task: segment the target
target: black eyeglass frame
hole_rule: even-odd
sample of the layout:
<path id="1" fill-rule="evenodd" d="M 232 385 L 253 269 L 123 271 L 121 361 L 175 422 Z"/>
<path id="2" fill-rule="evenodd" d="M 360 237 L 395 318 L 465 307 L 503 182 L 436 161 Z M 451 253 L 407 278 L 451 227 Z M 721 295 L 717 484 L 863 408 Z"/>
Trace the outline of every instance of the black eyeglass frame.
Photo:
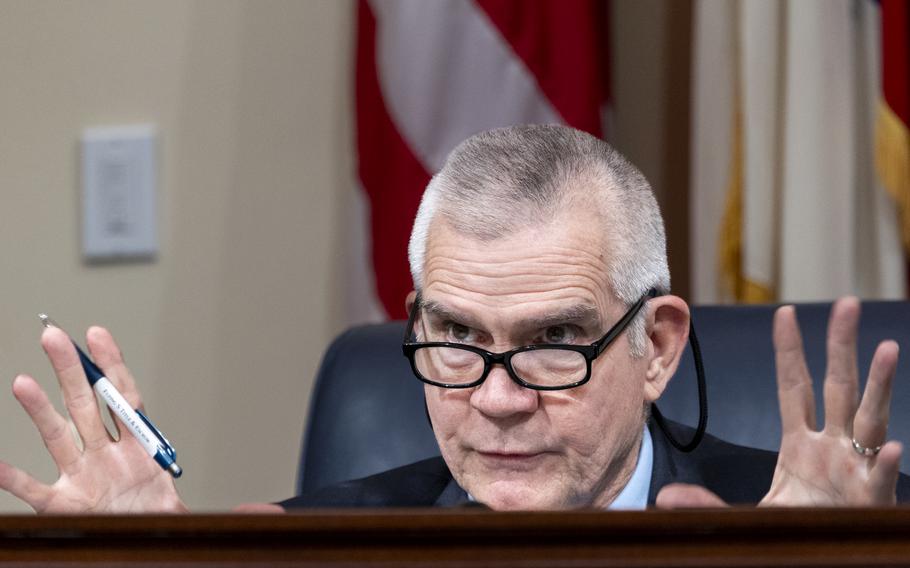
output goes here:
<path id="1" fill-rule="evenodd" d="M 504 366 L 510 378 L 518 384 L 526 388 L 543 391 L 565 390 L 583 385 L 590 380 L 592 372 L 592 363 L 631 323 L 647 301 L 659 295 L 656 289 L 652 288 L 637 301 L 599 340 L 587 345 L 549 344 L 523 346 L 501 353 L 494 353 L 474 346 L 451 342 L 410 342 L 416 320 L 416 316 L 420 309 L 420 301 L 419 297 L 412 307 L 407 324 L 402 346 L 403 354 L 407 358 L 416 377 L 424 383 L 444 388 L 458 389 L 478 386 L 486 380 L 494 364 L 500 364 Z M 586 373 L 583 379 L 566 385 L 552 386 L 535 385 L 520 378 L 513 368 L 511 362 L 512 357 L 519 353 L 539 350 L 558 350 L 579 352 L 584 356 L 586 363 Z M 461 384 L 443 383 L 424 377 L 417 368 L 415 354 L 420 348 L 447 347 L 472 352 L 481 356 L 484 361 L 484 369 L 479 379 L 469 383 Z"/>

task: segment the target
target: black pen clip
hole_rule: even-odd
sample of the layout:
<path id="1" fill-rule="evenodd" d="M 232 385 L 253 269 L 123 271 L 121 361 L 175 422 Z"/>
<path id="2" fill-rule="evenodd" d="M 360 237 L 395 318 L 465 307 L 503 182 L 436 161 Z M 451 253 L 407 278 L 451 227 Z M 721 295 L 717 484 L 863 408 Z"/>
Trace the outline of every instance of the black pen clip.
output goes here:
<path id="1" fill-rule="evenodd" d="M 135 409 L 140 418 L 152 431 L 159 441 L 162 449 L 168 456 L 171 460 L 176 461 L 176 451 L 169 441 L 165 438 L 161 432 L 140 409 Z"/>

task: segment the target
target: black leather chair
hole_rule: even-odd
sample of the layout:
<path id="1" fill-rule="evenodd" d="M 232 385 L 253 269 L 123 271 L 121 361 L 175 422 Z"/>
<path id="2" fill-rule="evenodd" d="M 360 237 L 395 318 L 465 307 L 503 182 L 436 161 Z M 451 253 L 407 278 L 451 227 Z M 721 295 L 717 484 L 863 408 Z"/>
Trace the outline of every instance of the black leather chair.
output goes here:
<path id="1" fill-rule="evenodd" d="M 340 481 L 360 477 L 439 454 L 425 414 L 422 384 L 414 377 L 400 348 L 404 327 L 403 321 L 354 328 L 343 333 L 329 347 L 317 376 L 303 442 L 297 489 L 300 494 Z M 780 427 L 771 332 L 773 305 L 756 306 L 706 306 L 693 308 L 693 318 L 702 349 L 707 378 L 709 409 L 708 432 L 735 443 L 774 450 L 780 443 Z M 910 302 L 865 302 L 858 345 L 860 372 L 862 381 L 876 346 L 882 339 L 895 338 L 903 347 L 910 346 Z M 819 424 L 823 424 L 821 386 L 825 365 L 825 337 L 830 304 L 804 304 L 797 307 L 809 367 L 814 377 L 819 409 Z M 688 348 L 679 370 L 658 405 L 666 417 L 692 425 L 697 422 L 698 410 L 694 367 Z M 910 383 L 906 362 L 899 364 L 894 389 L 889 437 L 910 443 Z M 902 470 L 908 471 L 910 446 L 902 462 Z"/>

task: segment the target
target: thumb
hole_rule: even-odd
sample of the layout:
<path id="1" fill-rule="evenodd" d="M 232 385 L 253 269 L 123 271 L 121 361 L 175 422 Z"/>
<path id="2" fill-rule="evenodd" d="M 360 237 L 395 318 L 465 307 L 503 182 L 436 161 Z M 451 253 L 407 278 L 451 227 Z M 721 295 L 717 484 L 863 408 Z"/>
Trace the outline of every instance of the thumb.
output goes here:
<path id="1" fill-rule="evenodd" d="M 697 485 L 677 483 L 664 486 L 658 493 L 655 505 L 660 509 L 697 508 L 715 508 L 730 507 L 727 503 L 714 493 L 703 487 Z"/>
<path id="2" fill-rule="evenodd" d="M 278 505 L 269 503 L 245 503 L 235 507 L 232 511 L 233 513 L 244 514 L 282 514 L 286 512 L 284 508 Z"/>

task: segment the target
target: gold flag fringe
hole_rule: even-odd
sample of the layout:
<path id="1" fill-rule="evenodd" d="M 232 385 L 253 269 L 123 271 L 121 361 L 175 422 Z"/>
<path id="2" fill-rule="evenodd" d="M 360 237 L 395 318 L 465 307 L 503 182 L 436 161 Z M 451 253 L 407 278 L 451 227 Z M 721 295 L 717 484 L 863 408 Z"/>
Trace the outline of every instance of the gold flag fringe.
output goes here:
<path id="1" fill-rule="evenodd" d="M 884 100 L 879 100 L 877 112 L 875 134 L 875 159 L 876 171 L 880 181 L 897 204 L 900 218 L 902 240 L 905 252 L 910 252 L 910 131 Z"/>
<path id="2" fill-rule="evenodd" d="M 771 287 L 749 279 L 744 272 L 743 263 L 743 168 L 743 138 L 741 114 L 737 111 L 734 120 L 734 128 L 729 181 L 724 213 L 720 228 L 718 254 L 722 289 L 728 290 L 738 303 L 768 303 L 774 301 L 775 295 Z"/>

